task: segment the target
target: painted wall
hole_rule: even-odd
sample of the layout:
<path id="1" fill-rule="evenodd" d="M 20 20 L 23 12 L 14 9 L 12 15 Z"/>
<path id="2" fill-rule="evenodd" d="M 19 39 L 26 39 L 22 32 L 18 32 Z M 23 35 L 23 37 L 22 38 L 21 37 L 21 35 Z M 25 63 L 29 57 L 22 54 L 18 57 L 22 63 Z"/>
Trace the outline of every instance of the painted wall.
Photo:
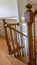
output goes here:
<path id="1" fill-rule="evenodd" d="M 0 17 L 5 17 L 14 16 L 18 16 L 18 11 L 17 0 L 0 0 Z M 30 3 L 29 1 L 25 0 L 18 0 L 19 2 L 20 7 L 19 8 L 21 11 L 21 16 L 23 16 L 25 11 L 26 11 L 26 9 L 25 5 L 28 3 Z M 32 11 L 33 10 L 34 11 L 37 6 L 36 4 L 35 6 L 31 3 L 33 5 Z"/>
<path id="2" fill-rule="evenodd" d="M 0 37 L 2 37 L 5 38 L 5 31 L 4 32 L 3 21 L 0 19 Z M 16 19 L 6 19 L 5 21 L 8 23 L 17 23 L 17 20 Z M 9 29 L 8 32 L 9 32 Z M 9 33 L 10 34 L 10 33 Z M 9 36 L 10 36 L 10 35 Z"/>
<path id="3" fill-rule="evenodd" d="M 32 10 L 34 11 L 37 7 L 37 5 L 33 5 L 30 1 L 24 0 L 19 0 L 19 5 L 20 5 L 19 9 L 21 10 L 21 16 L 23 16 L 25 11 L 27 10 L 25 6 L 26 6 L 27 3 L 31 3 L 32 5 Z"/>
<path id="4" fill-rule="evenodd" d="M 10 17 L 14 16 L 12 17 L 18 17 L 18 11 L 17 0 L 0 0 L 0 17 L 7 17 L 12 16 Z M 24 0 L 19 0 L 19 6 L 20 4 L 19 8 L 21 12 L 21 16 L 23 16 L 25 11 L 26 11 L 26 7 L 25 6 L 28 2 Z M 4 31 L 2 29 L 2 27 L 3 29 L 2 24 L 0 24 L 0 35 L 3 35 L 2 31 Z M 37 27 L 37 20 L 36 22 L 36 29 Z M 36 30 L 36 36 L 37 34 L 37 28 Z M 33 8 L 34 10 L 34 5 Z M 0 20 L 0 22 L 1 22 L 1 21 Z M 12 20 L 12 22 L 13 22 L 13 21 Z M 22 22 L 23 22 L 23 21 L 22 20 Z"/>
<path id="5" fill-rule="evenodd" d="M 17 5 L 17 0 L 0 0 L 0 17 L 5 17 L 14 16 L 12 17 L 17 16 L 18 16 Z"/>

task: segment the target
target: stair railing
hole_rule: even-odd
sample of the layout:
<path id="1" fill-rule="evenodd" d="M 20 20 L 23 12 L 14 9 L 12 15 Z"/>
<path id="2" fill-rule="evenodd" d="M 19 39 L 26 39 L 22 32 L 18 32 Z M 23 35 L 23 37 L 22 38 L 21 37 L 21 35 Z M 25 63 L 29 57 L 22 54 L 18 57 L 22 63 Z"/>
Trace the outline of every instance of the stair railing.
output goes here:
<path id="1" fill-rule="evenodd" d="M 5 30 L 5 34 L 7 43 L 9 54 L 13 54 L 13 52 L 15 56 L 18 55 L 22 55 L 20 54 L 24 55 L 24 51 L 25 47 L 24 49 L 25 45 L 22 46 L 22 43 L 21 46 L 17 40 L 17 34 L 16 36 L 17 33 L 20 34 L 26 38 L 28 38 L 28 36 L 22 33 L 22 32 L 15 29 L 16 27 L 16 25 L 20 25 L 18 24 L 9 24 L 5 22 L 5 19 L 3 19 L 3 25 Z M 12 44 L 13 46 L 13 51 L 12 49 L 9 41 L 7 32 L 7 28 L 9 28 L 11 37 Z M 15 40 L 13 38 L 12 31 L 14 31 L 16 37 Z M 12 26 L 15 25 L 15 27 L 14 29 Z M 16 44 L 14 47 L 14 44 L 15 42 Z M 17 48 L 15 48 L 15 47 L 17 44 Z M 23 50 L 23 54 L 22 52 Z M 16 52 L 17 52 L 17 53 L 16 54 Z"/>

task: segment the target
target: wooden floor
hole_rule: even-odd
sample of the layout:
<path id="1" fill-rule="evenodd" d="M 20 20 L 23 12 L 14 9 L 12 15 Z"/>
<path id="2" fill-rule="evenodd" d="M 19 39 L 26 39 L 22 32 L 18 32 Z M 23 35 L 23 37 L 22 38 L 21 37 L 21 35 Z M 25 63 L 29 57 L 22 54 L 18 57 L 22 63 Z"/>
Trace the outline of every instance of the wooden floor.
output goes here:
<path id="1" fill-rule="evenodd" d="M 17 59 L 12 55 L 9 55 L 7 49 L 6 40 L 5 40 L 1 38 L 0 39 L 0 65 L 27 65 Z"/>

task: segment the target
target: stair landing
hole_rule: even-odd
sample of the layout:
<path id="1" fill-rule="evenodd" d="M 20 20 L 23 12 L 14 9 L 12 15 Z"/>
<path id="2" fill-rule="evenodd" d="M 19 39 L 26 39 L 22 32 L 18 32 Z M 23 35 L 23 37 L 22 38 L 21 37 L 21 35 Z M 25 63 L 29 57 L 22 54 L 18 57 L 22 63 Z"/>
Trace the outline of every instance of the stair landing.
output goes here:
<path id="1" fill-rule="evenodd" d="M 7 49 L 6 40 L 5 40 L 1 38 L 0 39 L 0 65 L 27 65 L 17 59 L 12 55 L 9 55 Z"/>

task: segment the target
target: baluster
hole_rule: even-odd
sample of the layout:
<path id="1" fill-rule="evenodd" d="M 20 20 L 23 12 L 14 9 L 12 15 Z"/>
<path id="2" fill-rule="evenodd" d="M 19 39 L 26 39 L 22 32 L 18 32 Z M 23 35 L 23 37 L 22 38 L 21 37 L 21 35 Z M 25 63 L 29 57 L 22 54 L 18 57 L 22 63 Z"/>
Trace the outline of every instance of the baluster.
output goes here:
<path id="1" fill-rule="evenodd" d="M 15 31 L 14 30 L 15 40 L 17 48 L 19 47 L 19 44 L 17 38 L 17 32 Z M 17 52 L 17 55 L 19 55 L 19 49 Z M 16 26 L 15 24 L 15 28 L 16 30 Z"/>
<path id="2" fill-rule="evenodd" d="M 6 29 L 7 23 L 6 25 L 4 18 L 3 20 L 3 24 L 5 32 L 5 35 L 8 48 L 9 53 L 11 53 L 11 47 L 8 39 L 7 32 L 7 27 Z"/>
<path id="3" fill-rule="evenodd" d="M 15 49 L 14 42 L 12 32 L 11 28 L 10 31 L 11 39 L 13 47 L 13 52 Z M 14 51 L 14 56 L 16 56 L 16 53 Z"/>

